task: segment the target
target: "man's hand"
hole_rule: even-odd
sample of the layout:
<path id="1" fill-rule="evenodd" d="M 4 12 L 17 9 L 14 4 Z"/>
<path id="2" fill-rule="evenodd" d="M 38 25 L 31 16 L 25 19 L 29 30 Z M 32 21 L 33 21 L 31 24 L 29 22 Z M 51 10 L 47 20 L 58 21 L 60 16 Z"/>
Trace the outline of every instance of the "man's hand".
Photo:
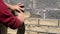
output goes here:
<path id="1" fill-rule="evenodd" d="M 9 7 L 7 8 L 11 8 L 10 9 L 15 11 L 16 10 L 20 12 L 22 10 L 23 4 L 19 3 L 15 5 L 12 5 L 5 2 L 5 4 Z M 21 6 L 22 6 L 22 7 L 21 8 Z"/>
<path id="2" fill-rule="evenodd" d="M 22 7 L 20 6 L 24 6 L 22 4 L 18 5 L 19 4 L 15 5 L 12 5 L 10 8 L 10 9 L 20 11 L 22 10 Z"/>
<path id="3" fill-rule="evenodd" d="M 18 14 L 17 18 L 22 22 L 24 22 L 25 18 L 26 18 L 23 12 L 22 12 L 18 13 Z"/>

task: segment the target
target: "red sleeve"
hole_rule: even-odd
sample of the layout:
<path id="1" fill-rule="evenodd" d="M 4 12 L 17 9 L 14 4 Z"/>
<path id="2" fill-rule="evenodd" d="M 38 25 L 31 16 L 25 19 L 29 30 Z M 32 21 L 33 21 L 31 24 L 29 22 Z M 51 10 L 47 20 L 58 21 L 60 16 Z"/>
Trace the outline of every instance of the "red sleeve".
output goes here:
<path id="1" fill-rule="evenodd" d="M 8 27 L 15 29 L 21 26 L 21 21 L 19 20 L 9 11 L 8 7 L 4 4 L 2 0 L 0 0 L 0 22 L 1 22 Z"/>

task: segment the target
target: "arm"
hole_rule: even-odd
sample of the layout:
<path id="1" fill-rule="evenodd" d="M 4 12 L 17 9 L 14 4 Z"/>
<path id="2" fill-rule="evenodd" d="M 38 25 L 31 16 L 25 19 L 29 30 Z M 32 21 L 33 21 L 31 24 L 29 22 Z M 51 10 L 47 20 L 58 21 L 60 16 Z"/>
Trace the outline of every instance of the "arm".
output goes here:
<path id="1" fill-rule="evenodd" d="M 13 28 L 11 29 L 15 29 L 21 26 L 21 23 L 24 21 L 22 19 L 18 19 L 22 17 L 20 14 L 19 18 L 17 18 L 9 11 L 7 6 L 2 2 L 4 1 L 1 1 L 0 4 L 0 22 L 7 26 L 8 27 Z M 21 20 L 22 20 L 22 21 L 21 22 Z"/>
<path id="2" fill-rule="evenodd" d="M 11 9 L 13 5 L 9 4 L 5 2 L 4 2 L 6 6 L 7 4 L 7 7 Z M 15 10 L 15 9 L 14 8 L 14 10 Z"/>

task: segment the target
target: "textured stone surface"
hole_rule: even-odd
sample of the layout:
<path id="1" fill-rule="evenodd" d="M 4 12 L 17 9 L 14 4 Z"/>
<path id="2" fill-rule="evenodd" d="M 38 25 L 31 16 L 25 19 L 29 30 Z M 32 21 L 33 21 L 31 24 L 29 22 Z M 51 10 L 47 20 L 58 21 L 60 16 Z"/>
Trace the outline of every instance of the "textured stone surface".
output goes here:
<path id="1" fill-rule="evenodd" d="M 42 25 L 53 26 L 58 26 L 58 20 L 52 19 L 47 19 L 43 20 L 45 19 L 40 19 L 39 24 Z"/>
<path id="2" fill-rule="evenodd" d="M 59 34 L 60 32 L 60 28 L 58 22 L 57 23 L 58 20 L 49 19 L 43 20 L 44 19 L 39 19 L 39 23 L 39 24 L 34 23 L 34 21 L 38 23 L 38 21 L 37 21 L 34 19 L 30 18 L 31 21 L 30 20 L 29 23 L 25 22 L 26 23 L 26 27 L 25 30 L 26 28 L 26 33 L 24 34 L 34 34 L 32 33 L 39 34 L 37 33 L 43 34 L 47 34 L 45 33 L 52 34 Z M 17 30 L 14 31 L 14 30 L 9 29 L 8 32 L 10 33 L 14 32 L 15 34 Z M 33 23 L 31 22 L 33 20 L 34 20 Z M 37 18 L 37 20 L 38 20 L 38 19 Z M 32 24 L 34 25 L 31 25 Z M 40 25 L 40 26 L 39 27 L 39 25 Z"/>
<path id="3" fill-rule="evenodd" d="M 38 24 L 38 20 L 36 19 L 35 19 L 29 18 L 31 19 L 26 19 L 25 22 L 25 24 Z"/>
<path id="4" fill-rule="evenodd" d="M 49 27 L 48 32 L 53 33 L 59 33 L 59 29 L 55 27 Z"/>
<path id="5" fill-rule="evenodd" d="M 17 33 L 17 29 L 15 30 L 8 28 L 7 31 L 8 34 L 16 34 Z"/>
<path id="6" fill-rule="evenodd" d="M 37 34 L 37 32 L 27 32 L 24 34 Z"/>
<path id="7" fill-rule="evenodd" d="M 46 27 L 30 27 L 30 30 L 42 32 L 46 32 L 48 28 Z"/>

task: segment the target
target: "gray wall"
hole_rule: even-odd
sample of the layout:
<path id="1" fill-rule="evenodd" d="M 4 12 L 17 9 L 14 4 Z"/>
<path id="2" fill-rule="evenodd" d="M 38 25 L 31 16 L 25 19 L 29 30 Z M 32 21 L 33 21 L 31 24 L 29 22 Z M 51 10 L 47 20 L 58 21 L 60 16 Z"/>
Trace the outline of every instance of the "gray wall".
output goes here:
<path id="1" fill-rule="evenodd" d="M 48 19 L 46 18 L 51 19 L 60 19 L 60 13 L 59 15 L 60 11 L 60 0 L 5 0 L 3 1 L 7 1 L 7 2 L 12 4 L 16 4 L 20 2 L 24 4 L 25 6 L 25 11 L 28 11 L 32 13 L 33 14 L 38 15 L 42 16 L 40 17 L 46 19 L 44 18 Z"/>

